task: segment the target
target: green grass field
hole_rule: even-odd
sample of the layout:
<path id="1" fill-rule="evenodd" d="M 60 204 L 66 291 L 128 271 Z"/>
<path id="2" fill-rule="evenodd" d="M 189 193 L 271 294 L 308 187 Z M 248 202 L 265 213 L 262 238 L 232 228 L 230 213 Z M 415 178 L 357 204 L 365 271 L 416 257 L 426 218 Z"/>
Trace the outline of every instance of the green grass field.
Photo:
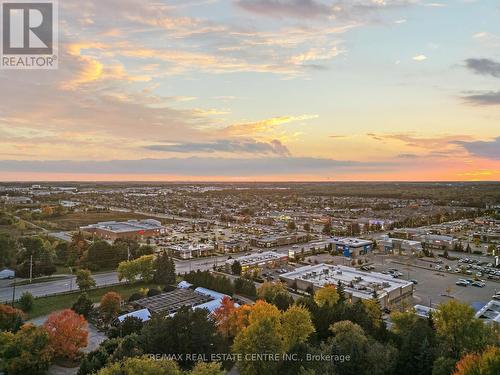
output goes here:
<path id="1" fill-rule="evenodd" d="M 76 292 L 70 294 L 58 295 L 36 298 L 34 304 L 33 308 L 27 315 L 27 319 L 32 319 L 41 316 L 49 314 L 54 311 L 70 308 L 78 298 L 81 292 Z M 128 299 L 133 293 L 137 292 L 142 288 L 153 288 L 158 285 L 151 283 L 137 283 L 132 285 L 126 284 L 95 289 L 88 292 L 89 298 L 94 302 L 99 302 L 102 296 L 108 292 L 113 291 L 119 293 L 123 299 Z"/>

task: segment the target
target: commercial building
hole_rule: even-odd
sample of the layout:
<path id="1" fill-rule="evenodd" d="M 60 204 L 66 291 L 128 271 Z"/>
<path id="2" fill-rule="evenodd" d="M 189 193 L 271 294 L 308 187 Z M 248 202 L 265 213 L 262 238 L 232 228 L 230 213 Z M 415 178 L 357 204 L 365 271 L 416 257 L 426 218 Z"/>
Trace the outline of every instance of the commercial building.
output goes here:
<path id="1" fill-rule="evenodd" d="M 457 242 L 457 240 L 451 236 L 428 234 L 421 237 L 422 244 L 424 242 L 426 248 L 441 250 L 452 250 Z"/>
<path id="2" fill-rule="evenodd" d="M 355 257 L 367 254 L 373 250 L 373 243 L 371 240 L 367 240 L 356 238 L 344 238 L 336 237 L 327 240 L 332 244 L 333 249 L 337 251 L 342 253 L 343 256 L 348 257 Z"/>
<path id="3" fill-rule="evenodd" d="M 167 248 L 172 254 L 174 256 L 181 259 L 189 259 L 198 257 L 209 256 L 213 254 L 215 249 L 214 245 L 209 243 L 183 243 L 181 244 L 169 245 Z"/>
<path id="4" fill-rule="evenodd" d="M 246 251 L 248 248 L 247 242 L 240 240 L 223 240 L 217 242 L 217 249 L 219 252 L 226 253 L 234 253 L 244 251 Z"/>
<path id="5" fill-rule="evenodd" d="M 416 255 L 420 254 L 423 250 L 422 245 L 420 241 L 405 240 L 398 238 L 390 238 L 387 236 L 383 236 L 378 242 L 380 246 L 381 246 L 385 253 L 398 253 L 401 251 L 407 254 Z"/>
<path id="6" fill-rule="evenodd" d="M 107 240 L 114 240 L 119 238 L 124 239 L 130 239 L 139 240 L 145 238 L 163 235 L 165 232 L 165 227 L 163 227 L 160 221 L 152 219 L 147 219 L 143 220 L 129 220 L 125 222 L 118 222 L 114 221 L 102 222 L 95 224 L 80 227 L 80 230 L 93 234 L 100 238 Z"/>
<path id="7" fill-rule="evenodd" d="M 315 290 L 319 289 L 327 285 L 337 285 L 339 281 L 343 286 L 347 297 L 353 302 L 360 300 L 374 298 L 375 292 L 382 308 L 386 307 L 391 308 L 399 306 L 403 302 L 410 298 L 413 294 L 413 283 L 403 280 L 395 279 L 390 276 L 379 273 L 371 272 L 363 272 L 351 267 L 323 264 L 303 266 L 291 272 L 281 275 L 280 279 L 285 282 L 291 287 L 296 285 L 300 290 L 307 290 L 311 288 Z"/>
<path id="8" fill-rule="evenodd" d="M 311 255 L 318 251 L 329 250 L 332 243 L 328 240 L 319 240 L 317 241 L 313 241 L 303 244 L 299 245 L 295 245 L 288 251 L 288 255 L 289 259 L 295 259 L 299 257 Z"/>
<path id="9" fill-rule="evenodd" d="M 476 318 L 481 319 L 488 323 L 492 323 L 494 322 L 500 324 L 500 301 L 496 300 L 492 300 L 489 302 L 475 314 Z"/>
<path id="10" fill-rule="evenodd" d="M 244 256 L 234 259 L 228 259 L 225 263 L 226 271 L 230 272 L 232 264 L 236 261 L 240 263 L 244 272 L 256 268 L 261 269 L 265 267 L 269 268 L 273 268 L 278 267 L 282 265 L 287 264 L 288 260 L 288 255 L 270 251 L 260 253 Z"/>
<path id="11" fill-rule="evenodd" d="M 255 237 L 251 239 L 251 245 L 262 248 L 278 247 L 279 246 L 291 245 L 299 243 L 307 242 L 309 238 L 308 233 L 294 233 L 292 234 L 278 234 L 268 235 L 260 237 Z"/>

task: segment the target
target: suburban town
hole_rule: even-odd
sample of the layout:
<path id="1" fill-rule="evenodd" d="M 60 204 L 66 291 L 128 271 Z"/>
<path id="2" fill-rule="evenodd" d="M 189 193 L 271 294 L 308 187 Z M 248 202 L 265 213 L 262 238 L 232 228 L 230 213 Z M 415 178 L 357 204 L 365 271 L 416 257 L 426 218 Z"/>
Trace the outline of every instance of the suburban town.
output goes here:
<path id="1" fill-rule="evenodd" d="M 0 375 L 500 375 L 500 0 L 0 0 Z"/>
<path id="2" fill-rule="evenodd" d="M 52 184 L 1 184 L 0 188 L 0 231 L 1 271 L 0 290 L 2 329 L 27 322 L 43 327 L 67 320 L 77 332 L 84 326 L 61 314 L 73 314 L 88 323 L 84 337 L 67 337 L 75 346 L 64 348 L 67 359 L 43 363 L 53 373 L 91 374 L 102 369 L 115 357 L 134 358 L 130 352 L 176 355 L 180 367 L 200 371 L 198 363 L 215 363 L 231 373 L 268 373 L 270 364 L 286 371 L 296 371 L 294 361 L 250 361 L 240 356 L 254 352 L 241 341 L 239 319 L 257 309 L 262 314 L 283 314 L 278 331 L 293 323 L 300 332 L 288 332 L 295 344 L 312 345 L 329 337 L 328 325 L 340 330 L 338 314 L 344 314 L 386 346 L 390 360 L 381 365 L 381 374 L 402 372 L 409 364 L 395 354 L 400 344 L 392 335 L 402 335 L 403 321 L 409 318 L 417 326 L 446 314 L 467 314 L 467 320 L 447 323 L 482 327 L 485 343 L 497 344 L 500 319 L 500 187 L 497 183 L 403 184 L 361 184 L 354 193 L 349 184 Z M 210 332 L 192 332 L 183 344 L 172 342 L 165 347 L 152 341 L 183 327 L 166 326 L 178 319 L 194 319 L 191 324 L 213 324 Z M 348 373 L 366 365 L 343 360 L 309 361 L 305 367 L 317 373 Z M 300 356 L 304 350 L 294 346 L 277 354 Z M 270 335 L 279 333 L 265 332 L 258 347 L 273 345 Z M 203 311 L 205 322 L 197 322 L 194 313 Z M 404 348 L 420 356 L 422 348 Z M 477 332 L 465 331 L 464 342 Z M 348 355 L 335 349 L 327 355 Z M 103 347 L 110 359 L 101 359 Z M 425 355 L 438 355 L 437 347 Z M 198 340 L 207 340 L 200 349 Z"/>

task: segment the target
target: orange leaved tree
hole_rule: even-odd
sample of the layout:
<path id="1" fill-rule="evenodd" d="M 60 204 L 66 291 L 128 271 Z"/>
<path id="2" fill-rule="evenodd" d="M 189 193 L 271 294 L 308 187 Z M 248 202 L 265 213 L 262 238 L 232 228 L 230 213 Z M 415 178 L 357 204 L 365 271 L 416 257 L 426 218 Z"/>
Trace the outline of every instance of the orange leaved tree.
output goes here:
<path id="1" fill-rule="evenodd" d="M 108 323 L 116 317 L 120 311 L 121 298 L 120 294 L 111 291 L 107 293 L 101 298 L 100 305 L 100 310 L 103 320 Z"/>
<path id="2" fill-rule="evenodd" d="M 70 309 L 60 311 L 50 314 L 44 326 L 49 335 L 49 343 L 57 356 L 67 358 L 73 360 L 77 358 L 80 349 L 86 347 L 88 342 L 88 326 L 87 322 L 83 316 L 76 313 Z"/>
<path id="3" fill-rule="evenodd" d="M 237 334 L 236 327 L 236 318 L 235 314 L 236 308 L 235 304 L 230 297 L 225 296 L 222 300 L 219 308 L 214 311 L 214 316 L 218 331 L 225 337 L 233 337 Z"/>

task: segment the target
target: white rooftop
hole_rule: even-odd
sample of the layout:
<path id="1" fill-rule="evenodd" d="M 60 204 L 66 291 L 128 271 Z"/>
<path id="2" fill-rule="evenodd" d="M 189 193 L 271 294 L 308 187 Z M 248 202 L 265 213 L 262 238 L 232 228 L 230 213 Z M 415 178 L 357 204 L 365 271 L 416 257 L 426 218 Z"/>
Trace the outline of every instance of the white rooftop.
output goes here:
<path id="1" fill-rule="evenodd" d="M 380 297 L 385 292 L 390 292 L 398 289 L 402 287 L 412 286 L 411 282 L 404 280 L 396 279 L 384 274 L 373 272 L 366 272 L 360 271 L 354 268 L 339 265 L 319 264 L 317 265 L 310 265 L 298 268 L 291 272 L 283 274 L 279 277 L 289 279 L 299 279 L 308 281 L 317 287 L 322 287 L 328 285 L 335 285 L 340 281 L 343 285 L 346 291 L 350 292 L 355 296 L 361 298 L 369 298 L 375 289 Z"/>
<path id="2" fill-rule="evenodd" d="M 271 251 L 259 253 L 244 256 L 234 259 L 228 259 L 225 263 L 231 264 L 237 261 L 243 266 L 247 266 L 255 264 L 264 263 L 270 261 L 287 258 L 287 255 Z"/>

